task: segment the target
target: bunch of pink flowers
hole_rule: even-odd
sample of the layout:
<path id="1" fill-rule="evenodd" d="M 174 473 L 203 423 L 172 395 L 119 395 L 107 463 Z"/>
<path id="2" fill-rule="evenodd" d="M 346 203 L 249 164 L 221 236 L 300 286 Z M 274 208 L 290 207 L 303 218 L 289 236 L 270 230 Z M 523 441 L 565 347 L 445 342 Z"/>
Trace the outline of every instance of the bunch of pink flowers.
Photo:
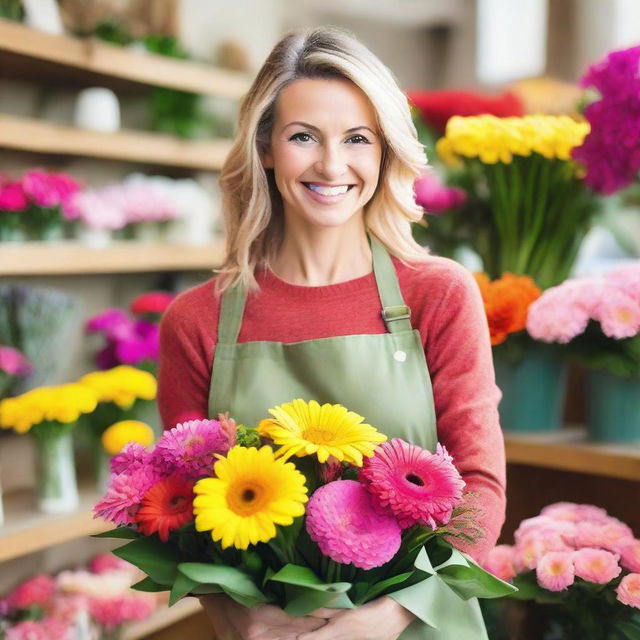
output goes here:
<path id="1" fill-rule="evenodd" d="M 109 554 L 100 554 L 91 560 L 88 570 L 63 571 L 55 577 L 47 574 L 39 574 L 19 584 L 0 602 L 0 627 L 6 640 L 77 640 L 81 638 L 94 638 L 118 629 L 125 623 L 146 618 L 154 611 L 157 602 L 153 596 L 133 592 L 130 587 L 137 577 L 137 569 L 130 564 Z"/>
<path id="2" fill-rule="evenodd" d="M 584 594 L 585 604 L 591 594 L 603 599 L 603 590 L 611 591 L 617 604 L 610 607 L 623 617 L 631 616 L 634 609 L 640 609 L 640 540 L 634 537 L 633 531 L 623 522 L 611 516 L 603 509 L 593 505 L 561 502 L 544 507 L 539 515 L 522 521 L 514 534 L 515 545 L 500 544 L 490 551 L 485 568 L 496 576 L 521 586 L 527 582 L 536 584 L 545 592 L 558 593 L 559 603 L 572 596 L 574 600 Z M 544 593 L 538 589 L 536 597 Z"/>

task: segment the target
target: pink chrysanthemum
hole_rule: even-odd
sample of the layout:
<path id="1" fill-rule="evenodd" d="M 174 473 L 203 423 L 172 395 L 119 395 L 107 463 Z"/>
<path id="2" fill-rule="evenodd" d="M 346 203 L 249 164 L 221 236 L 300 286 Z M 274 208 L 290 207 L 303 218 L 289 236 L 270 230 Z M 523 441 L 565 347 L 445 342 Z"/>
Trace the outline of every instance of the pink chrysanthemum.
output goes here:
<path id="1" fill-rule="evenodd" d="M 621 291 L 610 287 L 603 296 L 600 303 L 593 313 L 593 319 L 599 321 L 604 334 L 615 339 L 621 339 L 635 336 L 640 330 L 640 301 L 636 301 L 632 297 Z"/>
<path id="2" fill-rule="evenodd" d="M 614 518 L 608 517 L 606 521 L 598 523 L 592 522 L 585 522 L 577 524 L 575 539 L 575 544 L 576 548 L 587 547 L 601 548 L 616 552 L 622 546 L 633 540 L 633 532 L 626 524 Z"/>
<path id="3" fill-rule="evenodd" d="M 635 608 L 640 609 L 640 573 L 631 573 L 622 578 L 622 579 L 616 590 L 617 598 L 618 601 L 624 604 Z"/>
<path id="4" fill-rule="evenodd" d="M 394 514 L 403 529 L 418 523 L 431 526 L 434 530 L 440 524 L 445 524 L 449 521 L 452 511 L 462 498 L 462 490 L 465 484 L 445 448 L 438 444 L 435 454 L 397 438 L 380 445 L 376 448 L 374 456 L 365 459 L 358 479 L 364 483 L 374 499 L 374 503 Z"/>
<path id="5" fill-rule="evenodd" d="M 621 569 L 618 563 L 618 556 L 608 551 L 601 549 L 584 548 L 575 551 L 573 559 L 575 571 L 575 575 L 586 581 L 599 584 L 606 584 L 615 578 L 621 573 Z"/>
<path id="6" fill-rule="evenodd" d="M 216 460 L 215 454 L 225 454 L 232 444 L 227 432 L 222 429 L 219 420 L 194 420 L 179 424 L 164 433 L 157 443 L 153 453 L 156 463 L 161 465 L 165 474 L 177 472 L 195 478 L 202 476 L 210 476 L 213 472 L 213 466 Z"/>
<path id="7" fill-rule="evenodd" d="M 110 521 L 120 526 L 134 524 L 135 516 L 140 507 L 143 496 L 150 488 L 160 480 L 160 475 L 148 467 L 143 467 L 130 474 L 124 473 L 111 476 L 109 486 L 104 496 L 94 507 L 94 517 L 99 517 Z"/>
<path id="8" fill-rule="evenodd" d="M 10 610 L 15 610 L 26 609 L 32 606 L 46 607 L 55 593 L 55 582 L 53 578 L 46 574 L 38 574 L 14 588 L 6 598 Z"/>
<path id="9" fill-rule="evenodd" d="M 555 551 L 547 553 L 541 557 L 537 564 L 536 571 L 536 577 L 538 582 L 542 587 L 551 591 L 561 591 L 573 584 L 575 577 L 573 561 L 572 562 L 573 553 L 568 551 Z"/>
<path id="10" fill-rule="evenodd" d="M 144 446 L 138 442 L 132 441 L 125 445 L 119 454 L 115 455 L 110 462 L 110 469 L 113 474 L 130 473 L 138 470 L 145 466 L 150 461 L 150 454 Z"/>
<path id="11" fill-rule="evenodd" d="M 306 519 L 306 527 L 311 539 L 315 541 L 324 555 L 339 563 L 352 564 L 358 568 L 369 569 L 383 565 L 391 559 L 399 549 L 401 541 L 401 528 L 393 517 L 379 513 L 373 506 L 371 496 L 362 484 L 351 480 L 340 480 L 326 484 L 316 490 L 311 497 L 307 506 Z"/>

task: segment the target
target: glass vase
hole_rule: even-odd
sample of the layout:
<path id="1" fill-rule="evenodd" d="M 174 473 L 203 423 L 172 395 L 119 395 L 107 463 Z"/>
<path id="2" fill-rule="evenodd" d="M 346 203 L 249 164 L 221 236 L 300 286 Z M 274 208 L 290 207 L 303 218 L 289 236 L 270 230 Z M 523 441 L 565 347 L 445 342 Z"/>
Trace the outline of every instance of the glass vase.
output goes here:
<path id="1" fill-rule="evenodd" d="M 44 513 L 53 514 L 68 513 L 77 509 L 79 502 L 79 498 L 75 470 L 72 430 L 68 429 L 63 431 L 47 425 L 40 425 L 32 430 L 36 447 L 38 507 Z"/>

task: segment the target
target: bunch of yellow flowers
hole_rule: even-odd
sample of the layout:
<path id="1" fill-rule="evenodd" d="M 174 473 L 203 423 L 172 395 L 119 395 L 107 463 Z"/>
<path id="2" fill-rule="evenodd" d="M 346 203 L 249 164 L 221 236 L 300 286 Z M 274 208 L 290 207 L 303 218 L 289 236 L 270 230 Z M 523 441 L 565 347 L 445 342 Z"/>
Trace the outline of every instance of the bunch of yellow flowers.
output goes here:
<path id="1" fill-rule="evenodd" d="M 91 389 L 97 396 L 100 403 L 112 402 L 122 409 L 129 409 L 137 399 L 150 400 L 155 399 L 157 391 L 157 383 L 155 378 L 151 373 L 126 365 L 121 365 L 108 370 L 92 372 L 80 378 L 79 383 Z"/>
<path id="2" fill-rule="evenodd" d="M 527 157 L 535 152 L 548 159 L 571 160 L 571 149 L 580 145 L 591 129 L 587 121 L 577 121 L 568 116 L 535 115 L 502 118 L 490 115 L 468 117 L 454 116 L 447 123 L 445 136 L 438 140 L 436 147 L 438 153 L 445 163 L 452 165 L 459 164 L 462 158 L 479 158 L 484 164 L 511 163 L 514 155 Z"/>
<path id="3" fill-rule="evenodd" d="M 19 433 L 26 433 L 33 427 L 43 423 L 53 422 L 63 424 L 72 424 L 78 421 L 82 414 L 92 413 L 96 408 L 98 400 L 96 393 L 86 386 L 75 383 L 53 386 L 46 386 L 37 388 L 18 396 L 4 399 L 0 403 L 0 427 L 7 429 L 13 429 Z"/>

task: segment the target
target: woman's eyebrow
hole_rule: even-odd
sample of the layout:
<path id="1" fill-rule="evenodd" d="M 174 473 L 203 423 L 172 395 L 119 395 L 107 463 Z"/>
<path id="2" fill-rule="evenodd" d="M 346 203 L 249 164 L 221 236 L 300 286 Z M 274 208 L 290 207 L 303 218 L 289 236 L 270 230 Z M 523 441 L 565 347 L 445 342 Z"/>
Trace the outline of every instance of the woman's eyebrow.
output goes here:
<path id="1" fill-rule="evenodd" d="M 284 126 L 282 130 L 283 131 L 290 126 L 295 125 L 300 125 L 312 130 L 316 131 L 320 131 L 320 129 L 311 124 L 300 121 L 293 121 Z M 367 126 L 362 125 L 355 127 L 349 129 L 344 132 L 345 134 L 354 132 L 360 129 L 366 129 L 375 135 L 378 135 L 371 128 Z"/>

